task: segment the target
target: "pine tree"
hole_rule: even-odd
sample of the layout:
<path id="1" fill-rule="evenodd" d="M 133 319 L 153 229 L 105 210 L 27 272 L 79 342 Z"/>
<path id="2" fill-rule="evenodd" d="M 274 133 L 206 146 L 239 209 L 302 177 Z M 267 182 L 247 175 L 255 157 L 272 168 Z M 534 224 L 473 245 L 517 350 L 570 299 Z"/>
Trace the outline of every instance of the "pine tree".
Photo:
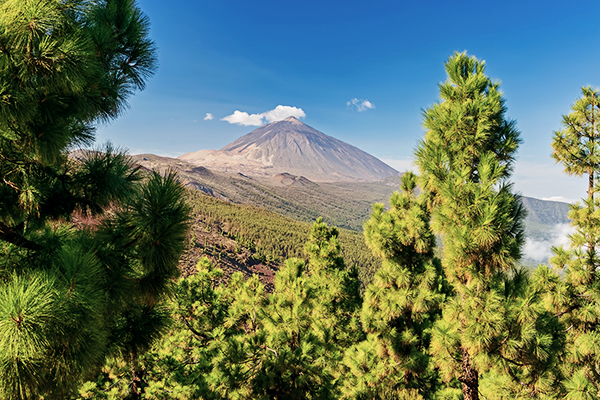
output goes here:
<path id="1" fill-rule="evenodd" d="M 488 370 L 482 377 L 480 384 L 480 392 L 485 399 L 498 399 L 527 397 L 544 398 L 562 398 L 561 386 L 562 374 L 560 367 L 561 361 L 561 352 L 564 347 L 565 329 L 554 313 L 547 309 L 546 300 L 555 277 L 546 267 L 542 266 L 537 268 L 531 277 L 531 272 L 524 269 L 518 269 L 504 276 L 495 286 L 502 299 L 503 325 L 506 330 L 502 335 L 501 340 L 496 342 L 489 352 Z"/>
<path id="2" fill-rule="evenodd" d="M 212 371 L 206 376 L 206 382 L 211 392 L 226 398 L 322 399 L 336 398 L 339 393 L 338 382 L 342 379 L 341 362 L 345 348 L 352 344 L 360 333 L 355 312 L 360 303 L 359 284 L 356 269 L 347 269 L 339 255 L 340 247 L 337 241 L 337 229 L 328 227 L 319 219 L 313 225 L 312 232 L 306 247 L 309 258 L 308 263 L 299 259 L 288 259 L 276 274 L 273 293 L 266 295 L 256 276 L 244 282 L 240 275 L 231 276 L 224 298 L 230 299 L 226 308 L 227 315 L 222 326 L 201 334 L 212 338 L 208 347 L 218 349 L 211 357 Z"/>
<path id="3" fill-rule="evenodd" d="M 559 271 L 564 271 L 564 282 L 554 277 L 554 285 L 548 285 L 549 290 L 556 290 L 558 294 L 550 298 L 551 309 L 558 315 L 566 328 L 567 338 L 562 364 L 565 381 L 566 398 L 573 399 L 597 398 L 600 391 L 600 291 L 600 273 L 598 269 L 600 262 L 597 252 L 600 241 L 600 203 L 596 195 L 597 187 L 595 179 L 600 168 L 600 92 L 585 86 L 582 90 L 582 97 L 576 101 L 568 115 L 563 116 L 563 129 L 554 133 L 552 158 L 564 165 L 566 174 L 579 176 L 587 174 L 589 182 L 587 196 L 582 202 L 571 207 L 570 217 L 576 230 L 571 236 L 569 249 L 555 248 L 555 257 L 550 260 Z"/>
<path id="4" fill-rule="evenodd" d="M 312 226 L 309 239 L 305 246 L 305 252 L 309 256 L 308 265 L 308 281 L 315 290 L 316 298 L 312 315 L 313 320 L 311 328 L 318 338 L 321 344 L 323 356 L 318 359 L 317 363 L 324 372 L 331 375 L 333 384 L 331 391 L 338 398 L 346 376 L 346 369 L 343 363 L 344 354 L 348 348 L 362 339 L 364 335 L 359 322 L 359 311 L 362 303 L 358 270 L 355 266 L 347 267 L 341 255 L 341 249 L 338 239 L 338 230 L 334 227 L 329 228 L 319 217 Z"/>
<path id="5" fill-rule="evenodd" d="M 409 171 L 402 176 L 402 194 L 395 192 L 390 199 L 391 209 L 384 212 L 383 204 L 376 204 L 370 219 L 365 225 L 366 242 L 376 256 L 383 259 L 383 264 L 366 290 L 361 319 L 362 325 L 367 334 L 367 339 L 348 351 L 345 360 L 351 370 L 345 386 L 346 397 L 352 398 L 364 396 L 372 398 L 390 389 L 402 392 L 431 397 L 435 391 L 435 376 L 429 362 L 428 349 L 432 324 L 439 315 L 445 287 L 440 261 L 433 254 L 435 238 L 429 226 L 429 214 L 423 201 L 415 196 L 416 176 Z"/>
<path id="6" fill-rule="evenodd" d="M 481 374 L 490 367 L 489 354 L 495 352 L 508 330 L 503 317 L 506 313 L 501 285 L 503 273 L 512 269 L 520 256 L 523 242 L 523 208 L 518 197 L 514 195 L 508 182 L 516 150 L 520 141 L 515 125 L 505 118 L 505 107 L 498 83 L 493 82 L 484 74 L 485 64 L 463 53 L 455 53 L 445 64 L 448 80 L 440 86 L 441 101 L 424 112 L 424 122 L 427 132 L 416 153 L 417 163 L 421 171 L 420 182 L 426 195 L 432 215 L 432 228 L 443 240 L 443 268 L 455 294 L 444 306 L 443 317 L 433 330 L 432 349 L 436 362 L 446 379 L 456 378 L 461 382 L 464 399 L 479 399 L 479 382 Z"/>
<path id="7" fill-rule="evenodd" d="M 244 281 L 240 272 L 233 275 L 228 286 L 223 284 L 223 271 L 213 266 L 207 258 L 203 258 L 196 264 L 196 272 L 192 275 L 178 279 L 173 298 L 167 304 L 167 308 L 171 313 L 173 324 L 169 326 L 169 330 L 148 350 L 142 353 L 137 360 L 144 372 L 144 386 L 142 390 L 144 398 L 167 400 L 172 399 L 182 400 L 189 399 L 217 399 L 221 397 L 210 389 L 210 376 L 214 361 L 220 355 L 223 339 L 237 333 L 237 325 L 229 323 L 228 318 L 232 304 L 237 301 L 241 303 L 249 301 L 242 292 Z M 92 381 L 85 382 L 79 390 L 82 399 L 93 398 L 115 400 L 130 397 L 130 381 L 121 378 L 129 374 L 129 364 L 119 359 L 111 359 L 103 368 L 103 374 Z M 262 292 L 262 286 L 258 286 L 258 292 Z M 248 283 L 255 283 L 254 278 Z"/>
<path id="8" fill-rule="evenodd" d="M 133 367 L 133 397 L 137 395 L 141 382 L 136 365 L 136 356 L 149 346 L 166 325 L 160 304 L 171 289 L 188 226 L 188 209 L 183 200 L 183 188 L 172 175 L 142 174 L 123 153 L 108 146 L 101 152 L 83 152 L 76 160 L 67 155 L 75 146 L 93 144 L 95 123 L 115 119 L 127 106 L 127 99 L 135 91 L 143 88 L 156 65 L 154 44 L 148 38 L 148 21 L 132 0 L 30 0 L 16 1 L 2 0 L 0 6 L 0 229 L 0 397 L 4 399 L 66 398 L 84 377 L 94 376 L 109 355 L 126 357 Z M 74 229 L 73 216 L 93 221 L 87 229 Z"/>
<path id="9" fill-rule="evenodd" d="M 254 300 L 243 303 L 234 301 L 230 308 L 228 320 L 224 328 L 230 327 L 237 331 L 222 337 L 218 345 L 219 351 L 212 360 L 213 368 L 209 378 L 210 388 L 224 398 L 235 398 L 248 399 L 259 398 L 288 399 L 332 398 L 332 375 L 323 369 L 321 359 L 324 355 L 324 344 L 312 328 L 314 318 L 312 314 L 316 298 L 314 289 L 308 282 L 305 263 L 298 259 L 290 259 L 285 262 L 275 277 L 275 290 L 267 299 L 261 298 L 262 293 L 249 296 Z M 240 285 L 241 292 L 252 293 L 246 289 L 249 281 Z M 248 301 L 248 296 L 239 296 Z"/>
<path id="10" fill-rule="evenodd" d="M 322 367 L 338 369 L 337 364 L 341 364 L 345 349 L 356 342 L 362 336 L 358 321 L 358 314 L 362 301 L 357 267 L 348 267 L 340 255 L 341 249 L 338 239 L 338 230 L 334 227 L 329 228 L 322 220 L 322 218 L 318 218 L 312 226 L 309 239 L 305 246 L 305 253 L 309 255 L 308 266 L 309 283 L 316 289 L 317 297 L 316 308 L 313 313 L 315 330 L 326 346 L 330 346 L 327 364 Z"/>

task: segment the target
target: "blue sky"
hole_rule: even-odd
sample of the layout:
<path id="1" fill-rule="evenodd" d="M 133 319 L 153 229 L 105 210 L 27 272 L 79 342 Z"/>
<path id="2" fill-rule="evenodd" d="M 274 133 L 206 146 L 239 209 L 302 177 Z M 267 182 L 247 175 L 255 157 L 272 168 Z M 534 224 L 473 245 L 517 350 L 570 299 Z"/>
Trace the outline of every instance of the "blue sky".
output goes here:
<path id="1" fill-rule="evenodd" d="M 132 97 L 129 110 L 117 120 L 98 129 L 98 140 L 129 148 L 132 154 L 145 153 L 175 156 L 202 149 L 218 149 L 256 128 L 222 121 L 236 111 L 260 115 L 282 106 L 302 109 L 304 122 L 321 131 L 365 150 L 400 170 L 409 169 L 414 148 L 423 134 L 422 111 L 438 100 L 438 84 L 446 79 L 443 63 L 454 51 L 464 51 L 486 61 L 488 75 L 501 83 L 508 107 L 507 117 L 516 120 L 524 142 L 520 148 L 514 177 L 515 187 L 526 196 L 575 200 L 585 195 L 587 181 L 565 176 L 550 158 L 552 133 L 560 127 L 561 115 L 567 113 L 585 85 L 600 87 L 599 2 L 568 1 L 369 1 L 244 1 L 138 0 L 138 4 L 151 20 L 151 37 L 157 44 L 160 67 L 145 90 Z M 207 112 L 214 117 L 205 121 Z"/>

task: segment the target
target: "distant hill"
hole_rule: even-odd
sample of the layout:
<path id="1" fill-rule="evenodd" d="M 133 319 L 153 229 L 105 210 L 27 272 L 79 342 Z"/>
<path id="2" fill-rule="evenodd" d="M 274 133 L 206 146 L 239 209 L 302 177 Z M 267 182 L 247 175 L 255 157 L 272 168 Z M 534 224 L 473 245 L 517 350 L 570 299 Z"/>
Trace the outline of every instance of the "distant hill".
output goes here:
<path id="1" fill-rule="evenodd" d="M 349 144 L 318 131 L 293 117 L 263 126 L 227 145 L 220 150 L 202 150 L 182 155 L 179 159 L 214 170 L 232 173 L 242 173 L 246 176 L 268 178 L 284 173 L 305 178 L 315 182 L 364 181 L 375 181 L 391 176 L 398 176 L 398 171 L 369 154 Z"/>
<path id="2" fill-rule="evenodd" d="M 546 225 L 567 224 L 571 221 L 568 217 L 569 208 L 569 204 L 561 202 L 549 201 L 527 197 L 523 197 L 523 204 L 528 211 L 527 222 L 532 223 Z"/>
<path id="3" fill-rule="evenodd" d="M 571 221 L 568 216 L 569 208 L 569 204 L 560 202 L 540 200 L 533 198 L 523 197 L 523 203 L 527 210 L 528 214 L 525 220 L 525 227 L 526 243 L 523 249 L 523 256 L 522 263 L 527 266 L 534 267 L 541 263 L 548 263 L 550 258 L 553 256 L 552 247 L 568 244 L 568 235 L 574 233 L 574 228 L 570 225 Z"/>

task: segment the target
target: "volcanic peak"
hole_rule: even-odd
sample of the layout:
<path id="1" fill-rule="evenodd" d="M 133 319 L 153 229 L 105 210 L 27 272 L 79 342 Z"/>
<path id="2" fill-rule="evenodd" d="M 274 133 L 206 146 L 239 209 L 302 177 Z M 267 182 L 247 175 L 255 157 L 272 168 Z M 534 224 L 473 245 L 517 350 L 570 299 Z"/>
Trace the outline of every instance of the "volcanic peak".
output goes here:
<path id="1" fill-rule="evenodd" d="M 287 173 L 298 176 L 303 176 L 312 181 L 318 182 L 345 181 L 374 181 L 399 173 L 376 158 L 353 146 L 325 134 L 305 124 L 294 117 L 289 118 L 260 127 L 218 150 L 204 150 L 183 155 L 180 159 L 209 168 L 229 172 L 242 172 L 247 175 L 268 178 L 280 173 Z"/>

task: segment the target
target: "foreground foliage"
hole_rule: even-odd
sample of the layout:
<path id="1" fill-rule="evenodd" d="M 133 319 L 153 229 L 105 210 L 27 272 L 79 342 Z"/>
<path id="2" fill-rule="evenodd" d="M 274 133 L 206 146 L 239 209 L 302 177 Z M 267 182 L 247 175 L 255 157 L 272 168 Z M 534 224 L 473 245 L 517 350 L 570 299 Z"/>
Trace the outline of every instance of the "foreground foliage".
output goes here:
<path id="1" fill-rule="evenodd" d="M 570 245 L 568 249 L 561 247 L 554 249 L 555 256 L 551 261 L 556 267 L 554 273 L 548 273 L 546 280 L 549 289 L 547 293 L 548 300 L 546 304 L 549 310 L 559 317 L 566 330 L 566 344 L 560 353 L 561 359 L 561 371 L 565 379 L 567 398 L 572 399 L 598 398 L 600 391 L 600 273 L 598 268 L 600 261 L 597 254 L 600 241 L 600 206 L 597 194 L 598 189 L 596 179 L 599 169 L 598 154 L 600 147 L 600 92 L 585 86 L 582 90 L 582 97 L 576 101 L 568 115 L 563 116 L 563 130 L 555 132 L 553 147 L 553 157 L 564 165 L 566 173 L 579 176 L 587 174 L 589 179 L 587 198 L 583 199 L 582 204 L 571 206 L 570 216 L 576 229 L 575 233 L 570 237 Z M 559 277 L 560 272 L 564 272 L 564 280 Z"/>
<path id="2" fill-rule="evenodd" d="M 76 145 L 91 144 L 94 139 L 94 123 L 115 119 L 127 105 L 126 100 L 135 91 L 144 87 L 145 80 L 155 68 L 155 45 L 147 38 L 148 22 L 132 0 L 110 0 L 102 1 L 68 0 L 18 1 L 2 0 L 0 6 L 0 399 L 68 398 L 84 379 L 95 376 L 110 356 L 128 365 L 131 371 L 131 394 L 137 397 L 142 378 L 137 360 L 165 330 L 170 317 L 161 304 L 171 291 L 188 226 L 189 210 L 183 199 L 184 190 L 172 174 L 143 176 L 130 162 L 124 153 L 108 146 L 101 152 L 81 152 L 76 160 L 67 155 Z M 74 225 L 78 220 L 88 227 L 77 230 Z"/>
<path id="3" fill-rule="evenodd" d="M 245 281 L 240 274 L 233 275 L 227 286 L 214 283 L 223 274 L 206 260 L 199 261 L 197 273 L 185 279 L 180 279 L 171 309 L 175 318 L 174 328 L 153 351 L 144 354 L 140 360 L 148 377 L 148 386 L 145 390 L 147 398 L 260 398 L 315 399 L 338 398 L 340 391 L 338 380 L 342 372 L 344 351 L 360 333 L 356 313 L 360 306 L 359 281 L 355 270 L 346 267 L 340 257 L 336 231 L 317 220 L 307 245 L 308 263 L 298 259 L 288 259 L 277 274 L 274 293 L 268 294 L 256 277 Z M 127 374 L 127 366 L 114 363 L 107 366 L 107 373 L 100 381 L 86 384 L 81 391 L 82 398 L 120 398 L 128 393 L 128 382 L 120 383 L 118 378 Z"/>

